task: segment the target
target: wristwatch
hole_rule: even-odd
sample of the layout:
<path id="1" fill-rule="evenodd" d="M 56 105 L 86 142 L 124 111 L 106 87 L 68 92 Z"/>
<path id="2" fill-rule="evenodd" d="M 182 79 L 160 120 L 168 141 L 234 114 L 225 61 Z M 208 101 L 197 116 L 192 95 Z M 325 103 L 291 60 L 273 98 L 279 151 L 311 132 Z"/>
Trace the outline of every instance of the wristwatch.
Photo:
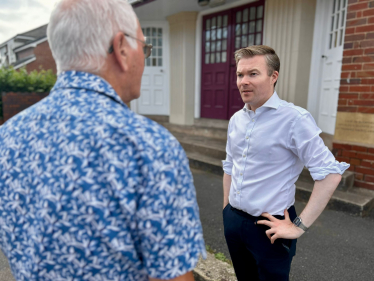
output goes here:
<path id="1" fill-rule="evenodd" d="M 300 217 L 296 217 L 294 221 L 293 220 L 293 224 L 294 224 L 298 227 L 305 231 L 309 230 L 308 229 L 308 227 L 307 227 L 302 223 L 302 219 Z"/>

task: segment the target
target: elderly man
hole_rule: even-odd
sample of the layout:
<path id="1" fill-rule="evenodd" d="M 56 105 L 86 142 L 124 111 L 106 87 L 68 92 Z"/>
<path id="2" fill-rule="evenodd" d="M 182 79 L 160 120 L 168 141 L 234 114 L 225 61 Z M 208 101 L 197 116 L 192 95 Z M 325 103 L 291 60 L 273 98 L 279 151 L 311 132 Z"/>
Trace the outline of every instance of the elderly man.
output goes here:
<path id="1" fill-rule="evenodd" d="M 323 211 L 341 179 L 341 175 L 350 165 L 337 162 L 320 137 L 321 130 L 317 126 L 310 113 L 303 109 L 280 99 L 274 89 L 279 75 L 280 61 L 274 50 L 266 46 L 251 46 L 235 52 L 237 67 L 237 85 L 245 105 L 243 109 L 234 114 L 229 123 L 226 151 L 228 155 L 223 163 L 224 175 L 223 181 L 224 203 L 223 215 L 225 236 L 238 280 L 262 280 L 277 281 L 288 280 L 291 262 L 296 250 L 296 239 L 306 231 Z M 295 183 L 305 164 L 315 181 L 311 198 L 298 218 L 294 207 L 295 197 Z"/>
<path id="2" fill-rule="evenodd" d="M 62 0 L 52 12 L 48 29 L 48 40 L 57 65 L 59 75 L 56 83 L 48 97 L 6 122 L 0 130 L 0 245 L 17 280 L 193 280 L 192 270 L 196 264 L 200 255 L 206 256 L 194 186 L 186 155 L 176 139 L 162 127 L 151 121 L 130 111 L 125 103 L 139 97 L 141 80 L 144 67 L 144 59 L 150 55 L 152 46 L 146 44 L 135 14 L 126 0 Z"/>

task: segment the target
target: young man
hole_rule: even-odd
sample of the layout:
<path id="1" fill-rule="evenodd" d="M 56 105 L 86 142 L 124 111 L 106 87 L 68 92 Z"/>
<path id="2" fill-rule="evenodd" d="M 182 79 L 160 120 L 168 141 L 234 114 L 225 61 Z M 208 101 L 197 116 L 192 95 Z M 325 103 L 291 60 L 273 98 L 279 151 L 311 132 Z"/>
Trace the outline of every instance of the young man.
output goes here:
<path id="1" fill-rule="evenodd" d="M 0 130 L 0 246 L 7 258 L 16 280 L 189 280 L 193 280 L 192 270 L 197 263 L 200 254 L 206 255 L 194 186 L 186 155 L 176 139 L 160 125 L 132 112 L 125 103 L 139 97 L 145 58 L 150 55 L 152 46 L 146 44 L 138 21 L 130 4 L 122 0 L 63 0 L 57 6 L 51 16 L 48 28 L 48 40 L 60 74 L 49 96 L 5 123 Z"/>
<path id="2" fill-rule="evenodd" d="M 323 211 L 341 179 L 341 175 L 350 165 L 337 162 L 319 136 L 321 132 L 310 113 L 303 109 L 280 99 L 274 89 L 279 75 L 280 61 L 274 50 L 267 46 L 251 46 L 237 51 L 235 55 L 237 66 L 237 85 L 245 105 L 243 109 L 234 114 L 229 123 L 226 149 L 227 155 L 223 165 L 224 172 L 223 183 L 224 198 L 223 203 L 224 208 L 223 213 L 225 236 L 238 280 L 262 280 L 277 281 L 288 280 L 291 262 L 296 250 L 296 239 L 306 231 Z M 295 183 L 305 164 L 315 181 L 311 198 L 302 213 L 297 217 L 294 206 L 295 196 Z"/>

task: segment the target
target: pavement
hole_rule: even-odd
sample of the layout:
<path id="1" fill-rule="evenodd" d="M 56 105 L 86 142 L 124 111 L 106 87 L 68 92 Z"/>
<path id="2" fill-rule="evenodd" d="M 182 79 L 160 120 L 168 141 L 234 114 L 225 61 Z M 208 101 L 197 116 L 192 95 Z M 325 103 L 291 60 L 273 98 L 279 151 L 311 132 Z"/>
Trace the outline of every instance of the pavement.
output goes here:
<path id="1" fill-rule="evenodd" d="M 357 217 L 339 211 L 325 210 L 308 231 L 297 242 L 297 253 L 293 261 L 290 277 L 290 281 L 343 281 L 374 281 L 374 219 Z M 205 243 L 217 252 L 220 252 L 230 258 L 223 234 L 222 215 L 222 177 L 198 170 L 192 170 L 197 194 L 197 199 L 200 210 L 200 216 L 203 227 Z M 0 251 L 0 281 L 14 281 L 6 259 Z M 298 213 L 305 207 L 304 203 L 296 202 L 295 206 Z"/>
<path id="2" fill-rule="evenodd" d="M 293 260 L 290 276 L 290 281 L 325 281 L 352 281 L 374 281 L 374 219 L 357 217 L 339 211 L 325 210 L 308 231 L 302 237 L 298 239 L 296 255 Z M 223 234 L 222 215 L 222 177 L 197 170 L 192 170 L 197 194 L 197 199 L 200 210 L 200 216 L 203 227 L 205 243 L 217 252 L 225 253 L 226 257 L 230 257 Z M 298 215 L 306 205 L 296 201 L 295 205 Z"/>

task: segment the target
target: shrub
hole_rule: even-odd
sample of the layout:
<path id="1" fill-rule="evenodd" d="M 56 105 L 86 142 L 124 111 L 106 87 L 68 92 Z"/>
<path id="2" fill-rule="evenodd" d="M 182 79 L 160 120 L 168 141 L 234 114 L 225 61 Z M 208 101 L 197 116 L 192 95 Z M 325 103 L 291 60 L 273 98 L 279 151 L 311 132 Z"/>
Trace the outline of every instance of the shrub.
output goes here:
<path id="1" fill-rule="evenodd" d="M 22 68 L 18 70 L 14 70 L 11 66 L 6 68 L 0 68 L 0 93 L 3 92 L 49 92 L 55 83 L 56 81 L 56 75 L 50 70 L 43 70 L 37 71 L 35 70 L 27 74 L 26 68 Z"/>

